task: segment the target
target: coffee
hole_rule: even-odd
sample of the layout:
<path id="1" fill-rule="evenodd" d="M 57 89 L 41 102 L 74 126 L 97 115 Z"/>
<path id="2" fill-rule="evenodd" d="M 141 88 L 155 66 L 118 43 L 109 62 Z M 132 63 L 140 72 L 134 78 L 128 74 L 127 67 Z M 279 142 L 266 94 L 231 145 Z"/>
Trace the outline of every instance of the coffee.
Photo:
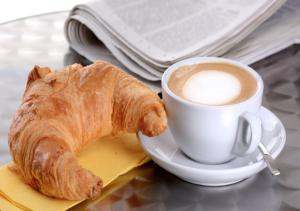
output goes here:
<path id="1" fill-rule="evenodd" d="M 174 71 L 171 75 L 168 81 L 168 86 L 171 91 L 178 96 L 183 98 L 186 100 L 196 103 L 208 105 L 226 105 L 239 103 L 246 100 L 255 94 L 257 90 L 257 80 L 249 73 L 240 67 L 224 63 L 215 63 L 205 63 L 183 66 Z"/>

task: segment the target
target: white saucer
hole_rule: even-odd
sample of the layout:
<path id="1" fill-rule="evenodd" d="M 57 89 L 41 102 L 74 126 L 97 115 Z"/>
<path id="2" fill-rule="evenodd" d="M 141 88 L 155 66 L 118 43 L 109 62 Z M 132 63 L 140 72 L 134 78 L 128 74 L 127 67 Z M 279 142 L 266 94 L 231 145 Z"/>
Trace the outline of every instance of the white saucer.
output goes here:
<path id="1" fill-rule="evenodd" d="M 138 136 L 144 149 L 148 152 L 152 159 L 160 166 L 171 173 L 181 178 L 186 181 L 197 184 L 209 186 L 220 186 L 232 184 L 248 178 L 264 169 L 266 165 L 262 158 L 262 157 L 258 150 L 250 155 L 243 157 L 239 157 L 229 162 L 218 165 L 208 165 L 196 162 L 189 158 L 179 150 L 173 139 L 172 135 L 168 129 L 162 135 L 150 138 L 139 132 Z M 286 133 L 283 125 L 279 119 L 270 111 L 263 107 L 262 107 L 260 111 L 263 127 L 263 137 L 262 142 L 269 151 L 272 157 L 276 158 L 282 150 L 285 144 L 286 138 Z"/>

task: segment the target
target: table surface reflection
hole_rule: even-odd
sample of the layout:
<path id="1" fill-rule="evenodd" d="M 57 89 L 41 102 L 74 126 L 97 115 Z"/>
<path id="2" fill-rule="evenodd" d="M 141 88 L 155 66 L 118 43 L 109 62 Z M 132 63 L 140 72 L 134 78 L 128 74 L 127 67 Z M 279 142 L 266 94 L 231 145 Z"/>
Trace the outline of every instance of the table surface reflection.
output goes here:
<path id="1" fill-rule="evenodd" d="M 271 110 L 281 119 L 287 130 L 287 144 L 278 159 L 278 164 L 282 174 L 278 177 L 272 177 L 269 172 L 265 170 L 253 177 L 234 185 L 221 187 L 206 187 L 194 185 L 183 181 L 165 171 L 151 162 L 125 176 L 116 184 L 113 192 L 104 199 L 84 202 L 71 210 L 171 210 L 179 211 L 188 210 L 242 210 L 247 211 L 258 210 L 262 211 L 279 210 L 285 211 L 300 210 L 300 70 L 300 46 L 292 46 L 280 52 L 252 65 L 264 79 L 265 85 L 265 91 L 263 105 Z M 75 62 L 85 64 L 89 62 L 70 49 L 63 35 L 63 27 L 64 21 L 68 14 L 64 12 L 37 16 L 0 25 L 0 165 L 10 161 L 7 142 L 7 133 L 11 118 L 19 103 L 23 92 L 28 73 L 34 64 L 47 65 L 53 68 L 59 68 Z"/>

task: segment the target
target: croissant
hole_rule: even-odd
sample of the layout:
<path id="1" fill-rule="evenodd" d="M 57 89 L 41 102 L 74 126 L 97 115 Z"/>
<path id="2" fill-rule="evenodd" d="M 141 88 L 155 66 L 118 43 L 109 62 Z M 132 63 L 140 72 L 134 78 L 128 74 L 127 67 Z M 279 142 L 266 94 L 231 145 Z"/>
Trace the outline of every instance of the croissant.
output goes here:
<path id="1" fill-rule="evenodd" d="M 157 136 L 165 130 L 167 122 L 164 106 L 158 96 L 141 82 L 109 63 L 98 61 L 91 65 L 84 67 L 78 64 L 70 65 L 59 71 L 53 71 L 46 67 L 35 66 L 28 76 L 28 80 L 21 104 L 14 116 L 9 132 L 9 145 L 11 154 L 17 170 L 28 185 L 44 194 L 52 197 L 71 200 L 81 200 L 94 197 L 100 194 L 102 187 L 101 179 L 79 165 L 75 155 L 82 149 L 103 136 L 112 135 L 128 132 L 136 132 L 140 131 L 147 136 Z"/>

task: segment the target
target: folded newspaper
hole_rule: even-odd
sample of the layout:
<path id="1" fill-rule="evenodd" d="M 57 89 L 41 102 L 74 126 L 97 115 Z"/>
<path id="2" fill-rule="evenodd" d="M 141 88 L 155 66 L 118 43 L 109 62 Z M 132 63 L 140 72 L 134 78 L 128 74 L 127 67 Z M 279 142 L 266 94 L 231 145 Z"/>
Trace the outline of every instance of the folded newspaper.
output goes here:
<path id="1" fill-rule="evenodd" d="M 70 13 L 65 25 L 65 33 L 71 47 L 89 60 L 105 59 L 121 67 L 136 76 L 146 81 L 155 88 L 159 87 L 159 81 L 163 72 L 169 65 L 186 58 L 196 56 L 221 56 L 238 60 L 250 64 L 263 58 L 294 43 L 299 43 L 300 35 L 300 1 L 296 0 L 283 0 L 220 0 L 216 1 L 202 0 L 187 1 L 183 0 L 96 0 L 85 4 L 77 5 Z"/>

